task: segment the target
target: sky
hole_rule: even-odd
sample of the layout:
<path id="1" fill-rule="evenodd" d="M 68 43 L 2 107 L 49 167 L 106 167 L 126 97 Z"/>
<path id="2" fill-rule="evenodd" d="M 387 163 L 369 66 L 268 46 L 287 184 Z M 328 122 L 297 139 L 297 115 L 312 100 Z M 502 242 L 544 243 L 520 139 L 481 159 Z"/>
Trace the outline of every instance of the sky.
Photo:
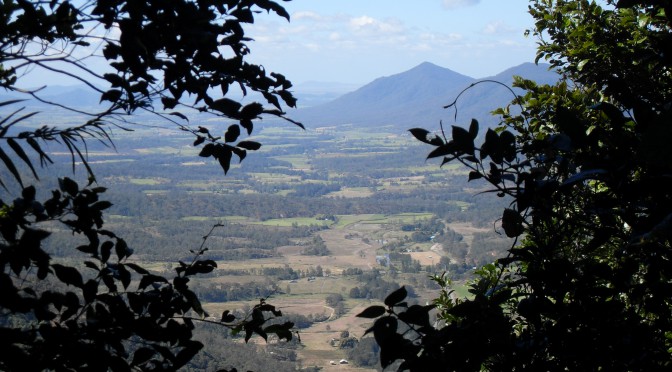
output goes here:
<path id="1" fill-rule="evenodd" d="M 536 40 L 532 37 L 525 37 L 523 32 L 533 26 L 533 20 L 527 12 L 528 0 L 416 0 L 412 1 L 388 0 L 294 0 L 281 3 L 291 15 L 291 22 L 274 15 L 259 15 L 254 25 L 247 27 L 247 34 L 255 40 L 248 45 L 251 49 L 250 61 L 262 64 L 268 70 L 282 73 L 295 83 L 316 82 L 334 82 L 364 84 L 382 76 L 387 76 L 405 71 L 423 62 L 427 61 L 474 78 L 481 78 L 494 75 L 510 67 L 534 61 Z"/>
<path id="2" fill-rule="evenodd" d="M 510 67 L 534 60 L 536 40 L 532 37 L 524 37 L 524 32 L 534 24 L 527 10 L 529 0 L 295 0 L 288 1 L 276 0 L 290 13 L 291 22 L 274 14 L 258 13 L 254 24 L 245 25 L 246 35 L 255 40 L 247 44 L 252 49 L 247 61 L 263 65 L 267 71 L 282 73 L 295 84 L 318 82 L 330 82 L 363 85 L 377 78 L 403 72 L 426 61 L 474 78 L 482 78 L 494 75 Z M 20 79 L 27 88 L 46 84 L 67 85 L 78 84 L 78 81 L 36 70 Z M 105 65 L 93 60 L 92 69 L 101 68 Z"/>

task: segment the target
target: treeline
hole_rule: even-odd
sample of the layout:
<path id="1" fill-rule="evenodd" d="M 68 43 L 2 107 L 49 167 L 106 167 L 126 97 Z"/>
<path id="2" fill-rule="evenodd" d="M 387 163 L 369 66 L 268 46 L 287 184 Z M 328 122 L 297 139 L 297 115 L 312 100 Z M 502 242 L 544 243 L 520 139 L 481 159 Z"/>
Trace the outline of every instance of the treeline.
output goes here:
<path id="1" fill-rule="evenodd" d="M 388 294 L 402 286 L 398 283 L 384 280 L 380 272 L 375 269 L 369 272 L 365 272 L 357 276 L 358 285 L 352 288 L 349 293 L 349 298 L 362 299 L 377 299 L 383 301 Z M 406 285 L 406 288 L 409 294 L 408 297 L 411 298 L 416 297 L 412 287 Z"/>
<path id="2" fill-rule="evenodd" d="M 435 237 L 435 242 L 442 245 L 444 251 L 450 255 L 455 261 L 462 263 L 466 263 L 466 259 L 469 252 L 469 246 L 465 241 L 463 236 L 447 226 L 443 232 L 444 233 Z"/>
<path id="3" fill-rule="evenodd" d="M 259 299 L 268 297 L 281 291 L 275 280 L 268 278 L 262 282 L 232 283 L 217 283 L 196 281 L 191 285 L 191 289 L 195 292 L 200 300 L 206 302 L 222 302 Z"/>
<path id="4" fill-rule="evenodd" d="M 255 343 L 245 343 L 240 340 L 240 335 L 235 339 L 231 338 L 229 331 L 220 326 L 201 322 L 195 322 L 194 339 L 204 343 L 204 349 L 196 355 L 185 368 L 180 369 L 186 371 L 215 371 L 224 369 L 229 370 L 235 369 L 242 371 L 266 371 L 271 365 L 274 372 L 294 372 L 298 371 L 311 372 L 318 370 L 309 366 L 303 367 L 298 363 L 295 349 L 297 344 L 296 338 L 289 342 L 284 341 L 272 344 L 259 345 Z"/>
<path id="5" fill-rule="evenodd" d="M 310 243 L 302 250 L 301 254 L 304 255 L 326 256 L 332 253 L 328 249 L 323 239 L 317 234 Z"/>
<path id="6" fill-rule="evenodd" d="M 190 194 L 174 191 L 163 194 L 146 195 L 139 192 L 109 192 L 107 198 L 114 204 L 109 213 L 130 217 L 140 217 L 150 220 L 175 220 L 193 216 L 216 218 L 226 216 L 243 216 L 260 220 L 297 217 L 311 217 L 316 215 L 361 214 L 434 213 L 440 218 L 449 222 L 470 222 L 490 226 L 499 216 L 501 207 L 506 203 L 502 199 L 486 198 L 475 199 L 463 192 L 454 192 L 450 200 L 441 195 L 445 190 L 430 188 L 418 188 L 410 192 L 378 192 L 370 197 L 362 198 L 331 198 L 284 196 L 271 194 Z M 466 208 L 458 206 L 456 202 L 470 203 L 470 207 Z"/>
<path id="7" fill-rule="evenodd" d="M 113 230 L 125 239 L 131 248 L 137 252 L 135 256 L 147 260 L 170 261 L 184 260 L 193 256 L 190 250 L 196 250 L 203 240 L 203 235 L 211 229 L 214 221 L 169 220 L 171 219 L 155 220 L 124 218 L 111 220 L 104 226 Z M 234 260 L 277 256 L 277 248 L 281 246 L 294 245 L 298 239 L 306 239 L 324 227 L 316 225 L 312 226 L 301 226 L 281 227 L 258 225 L 249 225 L 221 222 L 222 226 L 216 228 L 206 242 L 206 246 L 209 250 L 206 254 L 209 259 L 220 260 Z M 66 257 L 79 252 L 71 248 L 75 237 L 64 231 L 54 230 L 46 248 L 55 256 Z"/>

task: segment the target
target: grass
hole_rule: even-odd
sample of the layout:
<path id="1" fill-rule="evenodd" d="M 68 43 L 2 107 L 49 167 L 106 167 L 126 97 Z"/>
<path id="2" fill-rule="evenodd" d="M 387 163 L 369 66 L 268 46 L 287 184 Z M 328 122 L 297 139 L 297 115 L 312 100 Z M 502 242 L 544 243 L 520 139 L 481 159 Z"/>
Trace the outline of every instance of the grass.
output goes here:
<path id="1" fill-rule="evenodd" d="M 310 160 L 304 155 L 283 155 L 281 156 L 275 156 L 274 159 L 291 163 L 293 169 L 310 169 L 311 167 L 309 163 Z"/>
<path id="2" fill-rule="evenodd" d="M 100 160 L 90 161 L 87 163 L 92 164 L 103 164 L 118 163 L 133 162 L 137 161 L 134 159 L 112 159 L 108 160 Z M 77 165 L 81 164 L 81 162 L 76 162 Z"/>
<path id="3" fill-rule="evenodd" d="M 452 289 L 457 297 L 461 299 L 467 298 L 471 298 L 474 296 L 468 291 L 469 287 L 465 284 L 455 284 L 455 283 L 451 285 L 450 289 Z"/>
<path id="4" fill-rule="evenodd" d="M 183 221 L 221 221 L 241 223 L 249 222 L 251 220 L 247 217 L 243 216 L 225 216 L 221 217 L 199 216 L 188 216 L 180 219 Z"/>
<path id="5" fill-rule="evenodd" d="M 335 226 L 337 228 L 343 228 L 356 223 L 370 223 L 374 221 L 378 221 L 384 219 L 386 215 L 378 214 L 363 214 L 361 215 L 338 215 L 338 221 Z"/>
<path id="6" fill-rule="evenodd" d="M 178 183 L 177 187 L 183 188 L 206 189 L 221 189 L 229 187 L 236 186 L 245 185 L 242 181 L 230 179 L 220 179 L 222 180 L 202 181 L 185 181 Z"/>
<path id="7" fill-rule="evenodd" d="M 431 213 L 401 213 L 399 214 L 392 215 L 391 214 L 390 219 L 394 219 L 399 221 L 403 223 L 410 223 L 415 222 L 418 220 L 423 220 L 432 218 L 434 215 Z"/>
<path id="8" fill-rule="evenodd" d="M 146 189 L 148 190 L 143 190 L 142 192 L 147 195 L 160 194 L 166 194 L 170 191 L 168 190 L 164 190 Z"/>
<path id="9" fill-rule="evenodd" d="M 308 218 L 296 217 L 298 218 L 293 218 L 271 219 L 257 222 L 253 222 L 252 224 L 268 226 L 290 227 L 295 224 L 299 226 L 305 226 L 316 225 L 329 226 L 333 224 L 333 221 L 318 220 L 314 218 Z"/>
<path id="10" fill-rule="evenodd" d="M 141 154 L 147 155 L 151 154 L 156 155 L 174 155 L 178 154 L 182 152 L 181 148 L 172 147 L 168 146 L 164 146 L 160 147 L 156 147 L 137 149 L 135 151 Z"/>
<path id="11" fill-rule="evenodd" d="M 346 187 L 339 191 L 333 192 L 324 196 L 327 197 L 334 197 L 355 198 L 362 198 L 371 196 L 374 193 L 367 187 L 358 187 L 348 188 Z"/>
<path id="12" fill-rule="evenodd" d="M 466 202 L 462 201 L 450 201 L 449 204 L 453 204 L 457 206 L 463 211 L 464 211 L 470 208 L 473 204 L 473 203 Z"/>
<path id="13" fill-rule="evenodd" d="M 135 217 L 128 216 L 115 214 L 109 214 L 104 217 L 108 218 L 111 222 L 111 220 L 117 220 L 118 222 L 123 221 L 132 221 Z"/>
<path id="14" fill-rule="evenodd" d="M 378 224 L 401 223 L 412 223 L 419 219 L 426 219 L 430 218 L 434 215 L 430 213 L 402 213 L 398 214 L 389 215 L 375 214 L 351 215 L 338 215 L 339 220 L 336 227 L 345 227 L 354 223 L 369 224 Z"/>
<path id="15" fill-rule="evenodd" d="M 161 184 L 169 183 L 169 179 L 159 178 L 129 178 L 128 182 L 135 185 L 148 186 L 153 186 Z"/>
<path id="16" fill-rule="evenodd" d="M 258 172 L 260 173 L 248 173 L 249 176 L 262 182 L 269 183 L 286 183 L 293 182 L 302 180 L 300 176 L 294 176 L 282 174 L 268 173 Z"/>

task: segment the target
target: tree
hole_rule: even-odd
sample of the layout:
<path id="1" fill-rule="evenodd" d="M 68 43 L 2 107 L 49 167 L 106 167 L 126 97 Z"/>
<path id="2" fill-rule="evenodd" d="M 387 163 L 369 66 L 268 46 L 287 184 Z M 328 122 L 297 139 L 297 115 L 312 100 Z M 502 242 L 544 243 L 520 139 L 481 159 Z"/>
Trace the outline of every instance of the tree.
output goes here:
<path id="1" fill-rule="evenodd" d="M 289 20 L 289 14 L 277 2 L 266 0 L 234 1 L 202 0 L 128 2 L 124 1 L 92 1 L 81 4 L 57 0 L 48 2 L 15 0 L 4 3 L 0 10 L 5 25 L 0 33 L 0 87 L 28 95 L 44 103 L 40 90 L 21 87 L 21 77 L 34 71 L 49 71 L 78 80 L 99 94 L 106 107 L 99 112 L 83 112 L 71 107 L 64 108 L 87 115 L 91 118 L 80 126 L 64 129 L 44 127 L 36 131 L 11 136 L 3 131 L 3 137 L 17 154 L 26 161 L 16 142 L 24 141 L 39 155 L 41 161 L 51 161 L 39 146 L 39 140 L 59 139 L 84 162 L 88 171 L 92 173 L 76 144 L 77 140 L 93 138 L 109 141 L 106 124 L 124 122 L 124 116 L 140 110 L 151 112 L 175 123 L 179 129 L 192 133 L 195 137 L 194 146 L 203 146 L 199 156 L 216 158 L 226 174 L 234 153 L 242 161 L 249 150 L 257 150 L 261 144 L 251 141 L 237 142 L 243 130 L 251 135 L 254 120 L 266 114 L 284 118 L 281 101 L 291 107 L 295 106 L 296 100 L 289 90 L 292 85 L 283 75 L 267 71 L 261 66 L 247 63 L 244 58 L 251 52 L 246 43 L 251 40 L 245 36 L 243 25 L 254 22 L 254 14 L 260 10 L 271 11 Z M 228 127 L 224 136 L 213 135 L 207 127 L 192 128 L 172 120 L 187 120 L 187 116 L 180 111 L 164 111 L 154 108 L 160 103 L 164 110 L 182 109 L 211 114 L 236 122 Z M 239 89 L 242 93 L 256 92 L 273 107 L 267 109 L 259 101 L 244 105 L 225 97 L 231 88 Z M 105 66 L 92 70 L 85 61 L 104 59 Z M 3 156 L 3 163 L 18 178 L 13 165 Z M 4 128 L 8 130 L 12 123 L 6 122 Z"/>
<path id="2" fill-rule="evenodd" d="M 280 101 L 292 107 L 296 103 L 285 77 L 244 61 L 249 49 L 242 25 L 254 22 L 255 11 L 269 11 L 289 19 L 287 12 L 276 2 L 265 0 L 92 1 L 88 2 L 11 0 L 0 5 L 0 86 L 44 102 L 39 90 L 21 88 L 21 77 L 43 68 L 79 80 L 98 93 L 107 106 L 98 112 L 84 112 L 72 107 L 62 107 L 89 117 L 83 124 L 66 128 L 44 126 L 36 130 L 17 130 L 20 124 L 36 113 L 23 114 L 21 108 L 0 117 L 0 158 L 4 172 L 0 184 L 9 191 L 10 181 L 16 181 L 22 191 L 11 203 L 0 200 L 0 348 L 0 370 L 176 370 L 189 362 L 204 345 L 193 338 L 194 321 L 215 323 L 244 334 L 246 342 L 255 333 L 266 339 L 270 333 L 288 341 L 292 336 L 292 322 L 266 324 L 267 320 L 282 314 L 263 299 L 241 319 L 226 311 L 216 320 L 210 320 L 188 283 L 193 275 L 211 272 L 217 264 L 205 258 L 207 234 L 191 262 L 180 262 L 172 278 L 161 277 L 127 259 L 134 253 L 123 238 L 104 228 L 103 212 L 112 204 L 100 198 L 106 189 L 95 184 L 95 174 L 87 162 L 85 142 L 92 139 L 112 145 L 109 127 L 126 123 L 128 117 L 141 109 L 157 114 L 195 136 L 194 146 L 202 146 L 200 156 L 216 158 L 226 174 L 234 153 L 242 162 L 248 150 L 258 150 L 260 143 L 239 140 L 242 130 L 252 134 L 253 121 L 265 114 L 283 118 Z M 83 187 L 68 177 L 59 178 L 59 188 L 43 201 L 35 186 L 25 186 L 22 165 L 38 178 L 34 157 L 43 165 L 53 162 L 43 146 L 49 142 L 59 142 L 70 152 L 74 169 L 77 157 L 87 169 L 90 183 Z M 52 224 L 70 230 L 84 242 L 75 248 L 86 255 L 81 263 L 55 262 L 41 245 L 49 236 L 46 226 Z M 187 121 L 187 115 L 177 111 L 165 112 L 154 107 L 160 101 L 164 110 L 184 108 L 233 120 L 223 136 L 215 136 L 205 127 L 192 128 L 173 120 Z M 225 97 L 231 86 L 259 93 L 271 108 L 256 102 L 244 105 Z M 84 62 L 101 56 L 107 67 L 92 68 Z M 0 103 L 4 110 L 21 102 L 9 101 Z"/>
<path id="3" fill-rule="evenodd" d="M 442 275 L 434 278 L 443 288 L 432 305 L 407 307 L 403 288 L 390 294 L 381 305 L 369 307 L 359 316 L 378 319 L 367 332 L 372 332 L 381 349 L 380 358 L 384 367 L 401 358 L 401 369 L 426 370 L 441 366 L 447 370 L 616 370 L 643 371 L 668 370 L 671 364 L 672 308 L 672 152 L 669 144 L 672 138 L 670 97 L 672 93 L 672 2 L 648 0 L 608 1 L 603 5 L 588 1 L 532 0 L 529 10 L 536 22 L 532 33 L 539 38 L 538 59 L 545 59 L 564 76 L 555 86 L 542 85 L 518 78 L 513 85 L 526 91 L 509 106 L 495 111 L 502 119 L 500 126 L 481 135 L 476 119 L 468 128 L 453 126 L 451 139 L 419 128 L 410 130 L 417 139 L 434 147 L 428 158 L 443 158 L 443 163 L 458 162 L 469 168 L 469 181 L 488 182 L 494 194 L 513 200 L 500 219 L 502 232 L 515 241 L 506 257 L 480 269 L 470 288 L 471 299 L 452 300 L 449 279 Z M 436 308 L 444 326 L 435 329 L 429 322 L 429 313 Z"/>

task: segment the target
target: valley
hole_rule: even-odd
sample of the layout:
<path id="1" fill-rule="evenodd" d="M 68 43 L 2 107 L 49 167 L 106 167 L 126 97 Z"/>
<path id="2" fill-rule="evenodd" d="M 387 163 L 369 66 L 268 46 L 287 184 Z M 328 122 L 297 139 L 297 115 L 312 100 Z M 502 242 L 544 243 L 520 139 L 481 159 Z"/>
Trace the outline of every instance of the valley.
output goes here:
<path id="1" fill-rule="evenodd" d="M 287 315 L 304 319 L 306 324 L 297 331 L 302 342 L 290 350 L 303 367 L 315 366 L 330 370 L 354 370 L 375 368 L 375 352 L 331 345 L 344 332 L 359 340 L 365 332 L 369 321 L 354 316 L 371 303 L 379 301 L 402 284 L 414 293 L 413 302 L 424 303 L 432 299 L 438 288 L 428 277 L 445 272 L 454 279 L 456 295 L 468 296 L 463 286 L 474 268 L 503 254 L 511 243 L 492 228 L 506 202 L 495 197 L 474 197 L 474 191 L 484 188 L 482 184 L 466 182 L 465 171 L 455 166 L 440 168 L 438 164 L 423 161 L 426 149 L 406 133 L 389 128 L 364 131 L 345 128 L 334 130 L 302 130 L 271 124 L 252 137 L 265 145 L 224 176 L 218 164 L 200 160 L 185 136 L 178 132 L 139 129 L 116 140 L 116 151 L 92 145 L 88 158 L 102 185 L 109 188 L 105 195 L 111 203 L 105 227 L 124 237 L 134 251 L 133 259 L 163 275 L 169 276 L 179 260 L 189 261 L 212 225 L 221 224 L 207 240 L 205 258 L 217 261 L 218 269 L 200 277 L 191 284 L 207 311 L 215 316 L 227 308 L 242 316 L 262 297 Z M 49 249 L 55 257 L 66 260 L 77 257 L 69 232 L 54 230 Z M 374 365 L 355 365 L 364 361 L 331 365 L 332 360 L 348 359 L 358 354 L 367 355 Z M 46 173 L 67 174 L 68 168 L 48 167 Z M 208 352 L 216 359 L 238 360 L 233 356 L 224 357 L 217 350 Z M 231 341 L 222 339 L 212 344 L 220 345 Z M 44 176 L 47 185 L 56 178 Z M 328 304 L 330 295 L 339 300 Z M 85 173 L 77 169 L 75 178 Z M 258 347 L 270 347 L 262 341 Z"/>
<path id="2" fill-rule="evenodd" d="M 289 114 L 305 120 L 305 131 L 279 120 L 263 120 L 249 139 L 263 144 L 239 163 L 235 158 L 227 175 L 215 160 L 199 157 L 200 148 L 192 146 L 193 137 L 155 115 L 137 114 L 127 130 L 113 128 L 114 148 L 92 141 L 87 142 L 88 160 L 100 186 L 108 188 L 103 197 L 114 205 L 106 211 L 105 227 L 123 237 L 134 252 L 131 259 L 161 275 L 170 277 L 179 261 L 190 262 L 201 244 L 208 249 L 203 257 L 217 262 L 217 269 L 189 283 L 213 320 L 226 309 L 242 320 L 261 298 L 283 311 L 283 318 L 296 323 L 296 337 L 288 344 L 257 339 L 250 345 L 207 324 L 198 326 L 196 339 L 206 340 L 206 352 L 192 360 L 193 369 L 235 368 L 257 370 L 270 360 L 279 363 L 277 371 L 314 368 L 326 370 L 370 370 L 378 364 L 377 347 L 370 336 L 362 338 L 371 322 L 355 316 L 369 305 L 381 302 L 389 293 L 403 285 L 411 292 L 411 303 L 428 304 L 439 291 L 431 276 L 445 273 L 453 282 L 454 297 L 468 297 L 465 284 L 475 269 L 505 254 L 513 242 L 502 234 L 498 221 L 508 201 L 489 194 L 476 196 L 488 187 L 479 180 L 467 182 L 469 172 L 453 164 L 441 167 L 439 161 L 425 161 L 429 148 L 413 138 L 407 130 L 414 126 L 439 129 L 439 118 L 445 118 L 444 129 L 470 119 L 463 113 L 456 122 L 452 112 L 431 110 L 435 117 L 393 114 L 418 102 L 435 102 L 425 96 L 413 97 L 414 87 L 401 88 L 398 98 L 389 95 L 375 104 L 367 101 L 377 90 L 408 81 L 449 84 L 444 78 L 456 78 L 464 84 L 474 80 L 427 63 L 408 72 L 379 80 L 333 101 Z M 85 184 L 85 168 L 78 162 L 73 175 L 69 151 L 52 152 L 55 165 L 45 168 L 39 189 L 45 198 L 63 174 Z M 80 243 L 67 231 L 53 227 L 48 249 L 53 258 L 75 265 L 83 254 L 71 248 Z M 32 119 L 28 126 L 67 125 L 82 118 L 46 111 Z M 206 128 L 215 135 L 222 134 L 228 123 L 204 114 L 191 117 L 188 126 Z M 479 93 L 463 104 L 468 107 L 478 101 L 493 108 L 506 103 L 507 96 L 484 96 Z M 497 123 L 481 105 L 466 109 L 466 114 L 478 112 L 487 127 Z M 350 116 L 367 113 L 371 123 Z M 364 107 L 386 114 L 376 119 Z M 456 80 L 451 94 L 460 92 Z M 417 116 L 415 125 L 404 118 Z M 431 93 L 441 89 L 421 87 Z M 403 105 L 405 95 L 412 100 Z M 340 117 L 337 111 L 349 111 Z M 253 349 L 253 362 L 248 360 Z"/>

